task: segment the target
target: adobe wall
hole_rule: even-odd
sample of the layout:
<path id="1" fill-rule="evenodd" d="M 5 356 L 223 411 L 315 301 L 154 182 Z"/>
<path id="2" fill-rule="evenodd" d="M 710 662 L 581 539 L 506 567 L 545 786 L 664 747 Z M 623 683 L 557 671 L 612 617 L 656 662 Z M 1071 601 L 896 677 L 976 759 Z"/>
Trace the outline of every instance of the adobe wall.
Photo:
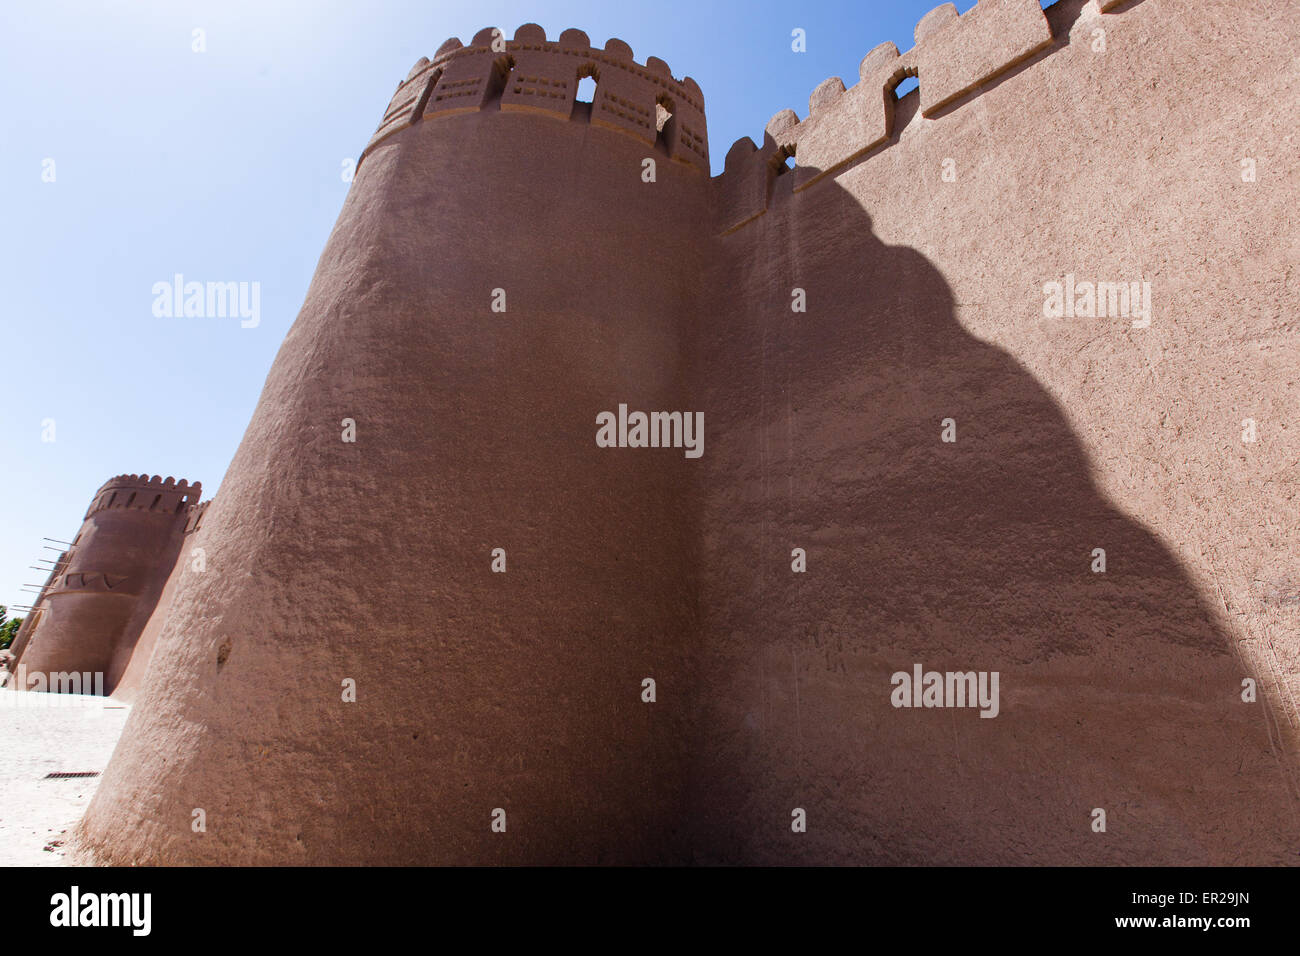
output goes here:
<path id="1" fill-rule="evenodd" d="M 1294 511 L 1294 342 L 1286 323 L 1296 92 L 1286 40 L 1262 15 L 1226 2 L 1059 3 L 1043 14 L 1033 0 L 983 0 L 963 17 L 941 7 L 919 23 L 915 50 L 873 49 L 856 84 L 821 83 L 806 119 L 779 112 L 758 145 L 742 140 L 710 181 L 699 89 L 614 39 L 596 50 L 578 30 L 552 40 L 529 24 L 503 46 L 491 30 L 418 61 L 385 112 L 221 491 L 202 519 L 207 572 L 179 571 L 129 723 L 76 839 L 84 858 L 113 863 L 1254 863 L 1292 861 L 1297 838 Z M 594 415 L 624 402 L 632 409 L 704 411 L 705 453 L 596 447 Z M 1000 672 L 1000 711 L 892 708 L 890 675 L 912 669 Z M 1044 317 L 1044 283 L 1065 277 L 1152 283 L 1152 321 Z M 572 103 L 576 78 L 599 72 L 596 103 Z M 921 88 L 894 103 L 892 86 L 914 71 Z M 673 105 L 673 125 L 651 130 L 660 97 Z M 1245 677 L 1260 681 L 1260 703 L 1240 700 Z M 658 681 L 656 704 L 640 701 L 642 677 Z M 1241 181 L 1242 157 L 1257 158 L 1259 180 Z M 808 832 L 791 832 L 791 809 L 807 810 Z M 807 573 L 791 572 L 792 548 L 807 550 Z M 492 809 L 507 811 L 508 834 L 490 830 Z M 1245 417 L 1257 420 L 1260 440 L 1240 442 Z M 657 159 L 657 183 L 640 180 L 645 157 Z M 490 570 L 495 547 L 508 553 L 507 573 Z"/>
<path id="2" fill-rule="evenodd" d="M 37 624 L 47 608 L 44 602 L 45 595 L 57 586 L 70 558 L 70 552 L 65 551 L 58 554 L 29 611 L 24 617 L 9 649 L 11 656 L 10 662 L 15 664 L 25 649 Z M 8 686 L 17 679 L 12 672 L 7 670 L 0 674 L 0 686 Z"/>
<path id="3" fill-rule="evenodd" d="M 206 572 L 206 557 L 202 550 L 202 537 L 200 533 L 205 513 L 210 502 L 202 502 L 188 510 L 183 529 L 183 537 L 173 565 L 165 577 L 156 602 L 150 609 L 130 657 L 129 661 L 110 693 L 114 698 L 128 702 L 134 701 L 145 681 L 148 668 L 159 636 L 178 593 L 184 594 L 186 588 L 182 583 L 187 575 Z"/>
<path id="4" fill-rule="evenodd" d="M 704 657 L 691 795 L 698 838 L 712 862 L 1029 863 L 1293 863 L 1296 846 L 1297 532 L 1297 345 L 1289 321 L 1296 200 L 1296 74 L 1278 6 L 1145 0 L 1102 15 L 1093 4 L 984 1 L 962 18 L 941 7 L 917 26 L 917 48 L 899 57 L 890 44 L 867 55 L 856 87 L 830 80 L 813 93 L 810 120 L 778 113 L 760 147 L 742 140 L 715 183 L 720 251 L 706 287 L 722 291 L 700 333 L 701 376 L 712 445 L 702 464 Z M 974 710 L 893 709 L 890 676 L 919 662 L 928 670 L 1001 671 L 1001 715 L 982 720 Z M 1096 281 L 1150 280 L 1154 304 L 1149 328 L 1122 318 L 1044 318 L 1044 283 L 1069 273 Z M 891 85 L 915 70 L 920 88 L 893 106 Z M 1262 703 L 1241 702 L 1244 677 L 1260 681 Z M 791 808 L 807 809 L 808 833 L 791 833 Z M 793 146 L 796 169 L 776 176 L 772 166 Z M 807 573 L 791 573 L 793 547 L 807 549 Z M 807 314 L 791 313 L 792 288 L 806 289 Z M 1241 181 L 1245 156 L 1257 158 L 1259 181 Z M 1094 808 L 1108 811 L 1108 833 L 1091 832 Z M 1244 418 L 1258 421 L 1258 443 L 1242 443 Z M 1107 550 L 1107 572 L 1090 571 L 1096 547 Z M 957 442 L 941 442 L 943 419 L 955 419 Z M 1096 29 L 1105 30 L 1106 52 L 1092 50 Z M 955 161 L 955 182 L 942 179 L 945 158 Z"/>
<path id="5" fill-rule="evenodd" d="M 14 674 L 21 665 L 29 675 L 63 672 L 103 673 L 105 693 L 112 693 L 125 670 L 176 560 L 190 508 L 200 500 L 201 485 L 158 476 L 121 475 L 107 481 L 95 495 L 71 547 L 57 560 L 56 569 L 37 600 L 34 624 L 16 639 Z"/>
<path id="6" fill-rule="evenodd" d="M 707 152 L 699 125 L 701 161 L 674 159 L 682 145 L 625 118 L 653 116 L 657 96 L 670 92 L 686 129 L 696 91 L 614 39 L 597 50 L 576 30 L 551 43 L 527 26 L 497 55 L 488 30 L 432 59 L 439 76 L 418 119 L 395 105 L 386 121 L 408 124 L 368 147 L 298 318 L 279 352 L 243 442 L 202 522 L 208 571 L 185 575 L 117 750 L 79 835 L 97 860 L 119 863 L 605 863 L 681 858 L 686 707 L 649 707 L 640 700 L 644 676 L 681 701 L 695 613 L 687 482 L 692 464 L 680 451 L 598 449 L 595 416 L 605 409 L 689 409 L 682 329 L 698 321 L 696 278 L 709 218 Z M 514 56 L 520 80 L 560 94 L 512 109 L 515 84 L 492 80 L 502 55 Z M 597 103 L 566 111 L 581 68 L 599 70 Z M 508 839 L 489 829 L 496 807 L 507 811 Z M 506 573 L 492 572 L 492 549 L 506 550 Z M 644 158 L 657 160 L 656 182 L 641 181 Z M 456 93 L 457 109 L 438 109 L 442 89 Z M 206 811 L 206 833 L 192 831 L 194 808 Z M 356 442 L 343 442 L 343 419 L 355 421 Z M 418 88 L 428 65 L 422 62 L 404 88 Z M 493 312 L 494 289 L 504 289 L 506 312 Z M 356 702 L 343 702 L 344 680 L 355 681 Z"/>

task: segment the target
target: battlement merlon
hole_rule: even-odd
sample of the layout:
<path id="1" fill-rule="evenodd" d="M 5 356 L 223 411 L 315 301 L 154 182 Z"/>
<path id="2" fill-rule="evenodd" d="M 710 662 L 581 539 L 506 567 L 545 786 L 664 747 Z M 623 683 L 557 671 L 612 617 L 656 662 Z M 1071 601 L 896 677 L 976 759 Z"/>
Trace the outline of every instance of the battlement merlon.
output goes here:
<path id="1" fill-rule="evenodd" d="M 976 6 L 960 16 L 952 3 L 944 3 L 923 16 L 914 30 L 914 47 L 901 56 L 893 42 L 877 45 L 859 64 L 859 82 L 847 90 L 838 76 L 822 81 L 809 98 L 809 117 L 801 122 L 792 110 L 781 110 L 768 122 L 761 149 L 746 136 L 728 150 L 725 170 L 716 180 L 720 233 L 732 231 L 766 211 L 774 177 L 783 171 L 777 168 L 791 155 L 796 155 L 793 189 L 797 192 L 886 142 L 893 133 L 894 89 L 907 76 L 918 78 L 921 114 L 928 119 L 1054 42 L 1051 28 L 1038 0 L 979 0 Z M 1113 8 L 1124 0 L 1099 0 L 1101 12 Z"/>
<path id="2" fill-rule="evenodd" d="M 131 509 L 161 513 L 175 514 L 197 506 L 201 498 L 202 486 L 200 482 L 190 483 L 184 479 L 178 481 L 170 476 L 165 479 L 157 475 L 151 477 L 147 474 L 123 474 L 110 479 L 103 484 L 95 494 L 83 520 L 88 519 L 99 511 L 111 508 Z"/>
<path id="3" fill-rule="evenodd" d="M 422 57 L 399 86 L 376 132 L 358 160 L 358 166 L 376 145 L 415 123 L 476 111 L 499 101 L 502 112 L 527 112 L 568 121 L 572 115 L 579 79 L 590 75 L 597 81 L 590 122 L 633 137 L 652 147 L 661 139 L 671 159 L 710 172 L 702 90 L 690 77 L 674 80 L 667 62 L 650 56 L 644 65 L 636 63 L 630 46 L 617 38 L 607 41 L 603 50 L 593 48 L 586 33 L 575 29 L 564 30 L 557 41 L 548 41 L 543 27 L 525 23 L 509 42 L 498 28 L 479 30 L 468 47 L 455 38 L 447 40 L 430 60 Z M 659 131 L 657 117 L 660 104 L 672 115 Z"/>

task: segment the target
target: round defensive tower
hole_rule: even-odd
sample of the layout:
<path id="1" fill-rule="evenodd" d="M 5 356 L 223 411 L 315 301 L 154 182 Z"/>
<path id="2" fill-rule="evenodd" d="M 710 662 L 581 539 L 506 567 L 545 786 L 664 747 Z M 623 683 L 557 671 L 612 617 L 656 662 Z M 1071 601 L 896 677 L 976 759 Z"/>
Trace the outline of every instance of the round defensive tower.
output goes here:
<path id="1" fill-rule="evenodd" d="M 484 29 L 466 46 L 453 39 L 411 69 L 364 154 L 301 311 L 278 354 L 245 437 L 204 520 L 205 572 L 183 574 L 136 706 L 77 838 L 92 859 L 110 863 L 599 863 L 680 861 L 688 635 L 695 615 L 687 489 L 695 462 L 679 448 L 601 448 L 595 439 L 601 411 L 691 411 L 683 346 L 693 326 L 709 178 L 701 91 L 653 56 L 642 65 L 619 39 L 597 48 L 577 29 L 549 41 L 541 27 L 525 25 L 512 38 Z M 574 99 L 580 78 L 597 82 L 591 104 Z"/>
<path id="2" fill-rule="evenodd" d="M 190 509 L 200 501 L 201 484 L 142 474 L 116 476 L 103 484 L 94 497 L 71 547 L 60 558 L 41 595 L 31 625 L 15 644 L 17 689 L 52 689 L 50 674 L 81 674 L 83 692 L 112 693 L 131 659 L 136 644 L 179 553 Z"/>

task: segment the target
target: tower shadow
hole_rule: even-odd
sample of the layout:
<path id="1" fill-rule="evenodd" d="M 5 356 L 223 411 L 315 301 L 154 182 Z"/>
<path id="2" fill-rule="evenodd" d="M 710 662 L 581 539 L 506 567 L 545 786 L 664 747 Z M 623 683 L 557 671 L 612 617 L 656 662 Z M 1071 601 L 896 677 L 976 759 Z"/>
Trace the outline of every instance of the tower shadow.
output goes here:
<path id="1" fill-rule="evenodd" d="M 702 630 L 690 802 L 698 811 L 694 858 L 705 863 L 1039 864 L 1293 864 L 1300 849 L 1291 756 L 1270 732 L 1266 703 L 1242 701 L 1243 679 L 1256 676 L 1169 546 L 1101 494 L 1088 453 L 1055 400 L 1012 355 L 970 334 L 957 319 L 953 294 L 940 269 L 915 249 L 882 243 L 860 201 L 829 177 L 794 195 L 787 175 L 776 175 L 767 214 L 719 240 L 716 261 L 705 279 L 712 299 L 695 343 L 710 441 L 700 481 Z M 924 670 L 1000 673 L 1000 710 L 987 720 L 972 708 L 893 707 L 891 674 Z M 790 311 L 794 288 L 806 290 L 807 313 Z M 806 550 L 807 572 L 792 571 L 794 548 Z M 796 808 L 806 811 L 807 833 L 791 827 Z"/>

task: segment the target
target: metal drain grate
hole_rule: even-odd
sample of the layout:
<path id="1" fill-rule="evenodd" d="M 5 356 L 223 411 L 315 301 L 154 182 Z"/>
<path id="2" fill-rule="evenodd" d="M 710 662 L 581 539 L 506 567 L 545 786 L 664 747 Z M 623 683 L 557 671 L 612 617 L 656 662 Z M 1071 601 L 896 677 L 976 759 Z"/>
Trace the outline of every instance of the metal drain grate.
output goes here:
<path id="1" fill-rule="evenodd" d="M 101 772 L 95 771 L 88 771 L 84 772 L 52 772 L 47 774 L 45 779 L 89 778 L 99 776 Z"/>

